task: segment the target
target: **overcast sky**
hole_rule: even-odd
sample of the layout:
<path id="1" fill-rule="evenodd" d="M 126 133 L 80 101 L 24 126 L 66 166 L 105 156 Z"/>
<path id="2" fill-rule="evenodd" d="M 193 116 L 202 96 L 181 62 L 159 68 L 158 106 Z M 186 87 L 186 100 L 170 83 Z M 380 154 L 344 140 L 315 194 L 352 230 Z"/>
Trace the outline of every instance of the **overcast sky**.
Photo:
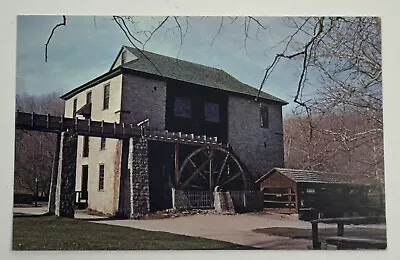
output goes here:
<path id="1" fill-rule="evenodd" d="M 119 50 L 122 45 L 131 45 L 121 29 L 110 17 L 76 16 L 67 16 L 67 26 L 60 27 L 55 31 L 48 48 L 48 62 L 44 62 L 44 46 L 54 25 L 62 21 L 62 16 L 19 16 L 17 20 L 17 52 L 16 87 L 17 93 L 25 93 L 37 95 L 53 92 L 64 93 L 108 71 Z M 262 79 L 264 71 L 282 45 L 273 47 L 293 30 L 286 25 L 282 18 L 260 18 L 260 21 L 269 29 L 256 31 L 259 26 L 252 20 L 248 33 L 250 37 L 246 42 L 246 49 L 243 17 L 234 21 L 227 17 L 223 18 L 223 26 L 217 36 L 221 21 L 221 17 L 199 17 L 179 18 L 182 29 L 186 33 L 181 47 L 180 40 L 180 35 L 174 19 L 171 17 L 146 45 L 146 50 L 214 67 L 221 68 L 243 82 L 258 88 Z M 262 90 L 292 103 L 296 88 L 299 72 L 299 63 L 291 61 L 280 63 Z M 135 17 L 135 25 L 128 23 L 132 31 L 139 31 L 154 28 L 164 17 Z M 285 106 L 285 112 L 289 112 L 294 105 Z M 143 39 L 143 34 L 137 34 Z"/>

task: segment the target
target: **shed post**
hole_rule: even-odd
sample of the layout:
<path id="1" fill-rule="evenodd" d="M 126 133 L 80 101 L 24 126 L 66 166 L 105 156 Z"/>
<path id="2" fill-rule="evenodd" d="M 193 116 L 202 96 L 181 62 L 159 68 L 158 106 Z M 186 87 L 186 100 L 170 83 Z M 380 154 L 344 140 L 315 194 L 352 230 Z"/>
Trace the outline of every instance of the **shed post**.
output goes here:
<path id="1" fill-rule="evenodd" d="M 344 224 L 342 223 L 338 223 L 338 227 L 337 234 L 339 236 L 343 236 L 344 234 Z"/>
<path id="2" fill-rule="evenodd" d="M 295 210 L 298 215 L 299 213 L 299 197 L 298 186 L 299 186 L 296 182 L 295 184 Z"/>

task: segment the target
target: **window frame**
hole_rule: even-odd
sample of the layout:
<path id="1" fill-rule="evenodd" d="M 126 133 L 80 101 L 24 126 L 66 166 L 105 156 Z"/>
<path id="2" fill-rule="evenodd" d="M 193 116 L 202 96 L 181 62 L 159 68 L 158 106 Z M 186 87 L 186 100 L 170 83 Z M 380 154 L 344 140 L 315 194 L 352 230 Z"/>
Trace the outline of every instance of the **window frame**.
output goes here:
<path id="1" fill-rule="evenodd" d="M 86 104 L 88 104 L 92 103 L 92 91 L 88 91 L 86 94 Z"/>
<path id="2" fill-rule="evenodd" d="M 76 117 L 77 107 L 77 99 L 76 97 L 73 101 L 73 109 L 72 113 L 73 111 L 72 115 L 73 113 L 72 117 L 75 118 Z"/>
<path id="3" fill-rule="evenodd" d="M 109 107 L 110 99 L 110 83 L 106 83 L 103 88 L 103 110 L 105 110 L 109 109 L 110 105 Z"/>
<path id="4" fill-rule="evenodd" d="M 83 136 L 83 142 L 82 153 L 82 157 L 89 157 L 89 149 L 90 151 L 89 145 L 90 141 L 89 136 L 85 136 L 87 135 Z"/>
<path id="5" fill-rule="evenodd" d="M 220 104 L 215 102 L 205 101 L 204 104 L 203 113 L 204 111 L 203 117 L 204 115 L 204 121 L 210 123 L 219 123 L 221 122 L 220 113 Z M 214 105 L 218 106 L 217 107 L 217 111 L 216 116 L 217 114 L 217 120 L 208 120 L 206 116 L 206 108 L 207 104 Z"/>
<path id="6" fill-rule="evenodd" d="M 100 150 L 106 150 L 106 142 L 107 138 L 103 137 L 101 137 L 100 142 Z"/>
<path id="7" fill-rule="evenodd" d="M 192 101 L 189 97 L 183 96 L 174 96 L 173 105 L 173 116 L 175 117 L 187 119 L 192 119 L 193 117 L 193 109 Z M 178 99 L 185 100 L 189 102 L 189 116 L 182 115 L 178 115 L 176 112 L 176 102 Z"/>
<path id="8" fill-rule="evenodd" d="M 261 128 L 269 128 L 269 108 L 268 106 L 264 104 L 260 104 L 260 124 Z"/>
<path id="9" fill-rule="evenodd" d="M 99 166 L 99 170 L 98 174 L 99 173 L 98 177 L 99 177 L 98 187 L 98 191 L 104 191 L 105 177 L 105 165 L 102 163 L 100 163 Z"/>

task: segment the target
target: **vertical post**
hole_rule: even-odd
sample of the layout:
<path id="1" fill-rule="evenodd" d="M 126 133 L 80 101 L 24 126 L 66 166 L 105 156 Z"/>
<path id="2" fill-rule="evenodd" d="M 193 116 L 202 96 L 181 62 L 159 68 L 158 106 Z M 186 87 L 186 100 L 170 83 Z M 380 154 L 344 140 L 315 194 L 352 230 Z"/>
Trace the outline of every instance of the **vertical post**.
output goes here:
<path id="1" fill-rule="evenodd" d="M 175 193 L 175 188 L 173 188 L 171 189 L 172 195 L 172 207 L 175 211 L 176 208 L 175 195 L 176 191 Z"/>
<path id="2" fill-rule="evenodd" d="M 321 243 L 319 242 L 318 235 L 318 222 L 312 222 L 312 240 L 313 248 L 314 250 L 321 249 Z"/>
<path id="3" fill-rule="evenodd" d="M 212 163 L 213 151 L 210 146 L 209 150 L 210 148 L 210 155 L 209 170 L 209 180 L 210 190 L 212 193 L 214 189 L 213 186 L 213 182 L 212 167 Z"/>
<path id="4" fill-rule="evenodd" d="M 61 133 L 57 133 L 56 147 L 54 153 L 52 169 L 51 176 L 51 181 L 49 194 L 48 207 L 48 214 L 53 215 L 55 214 L 55 201 L 57 182 L 57 177 L 59 161 L 60 153 Z"/>
<path id="5" fill-rule="evenodd" d="M 120 181 L 119 197 L 118 204 L 119 202 L 117 215 L 121 217 L 129 217 L 130 203 L 130 176 L 129 172 L 132 167 L 127 165 L 132 161 L 127 160 L 129 159 L 129 149 L 130 139 L 125 138 L 127 139 L 123 139 L 122 144 L 121 166 Z"/>
<path id="6" fill-rule="evenodd" d="M 344 224 L 342 223 L 338 223 L 337 226 L 338 226 L 337 235 L 339 236 L 343 236 L 344 234 Z"/>
<path id="7" fill-rule="evenodd" d="M 39 194 L 38 190 L 39 186 L 38 188 L 38 179 L 39 178 L 35 177 L 35 207 L 39 206 L 38 205 L 38 194 L 39 196 L 38 192 Z"/>
<path id="8" fill-rule="evenodd" d="M 174 158 L 175 177 L 175 187 L 178 187 L 179 183 L 179 152 L 179 143 L 175 143 Z"/>
<path id="9" fill-rule="evenodd" d="M 296 182 L 295 187 L 295 206 L 296 214 L 299 214 L 299 194 L 298 189 L 298 185 Z"/>

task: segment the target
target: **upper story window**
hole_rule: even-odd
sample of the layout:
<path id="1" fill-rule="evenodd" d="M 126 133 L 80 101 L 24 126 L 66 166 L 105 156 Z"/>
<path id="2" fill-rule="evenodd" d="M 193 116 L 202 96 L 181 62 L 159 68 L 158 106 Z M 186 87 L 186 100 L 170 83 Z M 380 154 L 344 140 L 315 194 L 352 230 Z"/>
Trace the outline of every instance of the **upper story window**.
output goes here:
<path id="1" fill-rule="evenodd" d="M 73 118 L 77 117 L 76 116 L 77 108 L 77 99 L 74 99 L 73 102 Z"/>
<path id="2" fill-rule="evenodd" d="M 174 104 L 174 116 L 186 118 L 190 118 L 192 117 L 191 100 L 185 97 L 175 97 Z"/>
<path id="3" fill-rule="evenodd" d="M 87 92 L 86 97 L 86 104 L 90 104 L 92 101 L 92 92 L 90 91 L 91 92 Z"/>
<path id="4" fill-rule="evenodd" d="M 106 138 L 105 137 L 101 137 L 100 146 L 100 150 L 105 150 L 106 148 Z"/>
<path id="5" fill-rule="evenodd" d="M 264 128 L 269 128 L 269 115 L 268 106 L 262 105 L 260 107 L 260 111 L 261 127 Z"/>
<path id="6" fill-rule="evenodd" d="M 204 115 L 205 121 L 217 123 L 220 121 L 219 114 L 219 104 L 213 103 L 205 102 L 204 107 Z"/>
<path id="7" fill-rule="evenodd" d="M 109 104 L 110 92 L 110 85 L 109 83 L 105 85 L 104 86 L 103 103 L 103 110 L 105 110 L 109 108 Z"/>
<path id="8" fill-rule="evenodd" d="M 84 157 L 88 157 L 89 155 L 89 136 L 84 136 L 83 139 L 83 151 L 82 156 Z"/>
<path id="9" fill-rule="evenodd" d="M 99 167 L 99 188 L 98 186 L 99 191 L 103 191 L 104 189 L 104 179 L 105 171 L 104 164 L 100 164 Z"/>

